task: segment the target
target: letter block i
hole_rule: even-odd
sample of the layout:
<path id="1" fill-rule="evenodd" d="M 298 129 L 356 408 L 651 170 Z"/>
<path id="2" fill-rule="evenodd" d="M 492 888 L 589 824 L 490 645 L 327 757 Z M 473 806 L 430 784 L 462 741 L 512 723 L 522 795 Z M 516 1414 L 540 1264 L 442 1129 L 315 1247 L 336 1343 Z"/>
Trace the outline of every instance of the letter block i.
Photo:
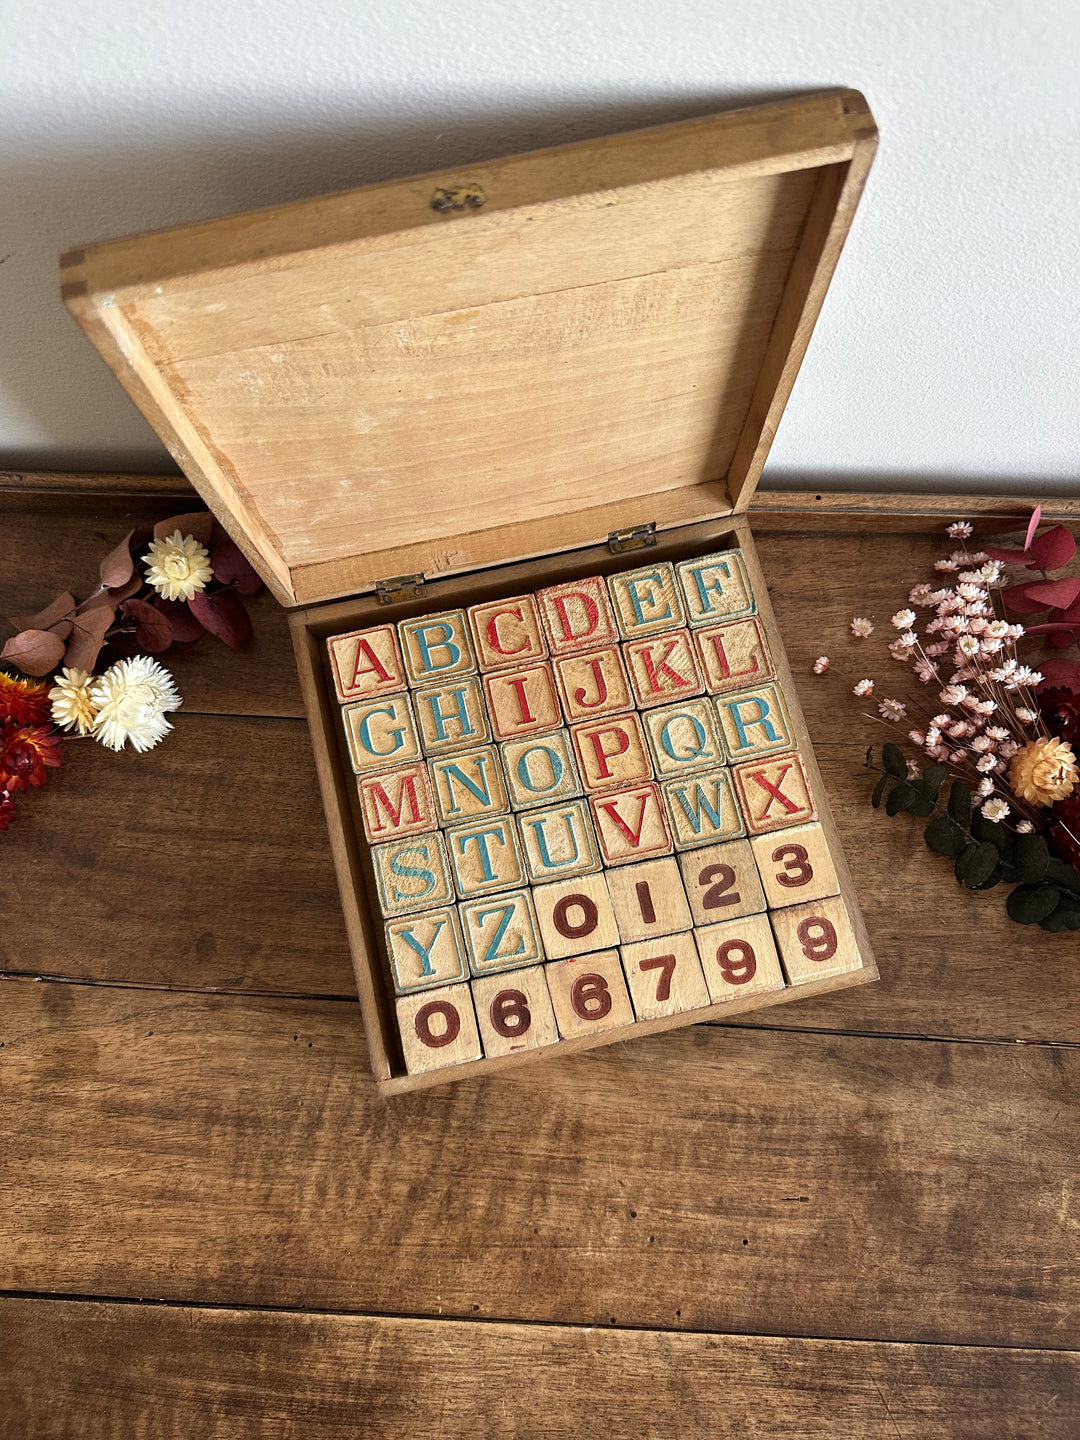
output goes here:
<path id="1" fill-rule="evenodd" d="M 749 833 L 755 835 L 794 826 L 817 818 L 801 756 L 793 751 L 759 760 L 747 762 L 733 767 L 732 772 L 742 813 Z"/>
<path id="2" fill-rule="evenodd" d="M 342 703 L 405 690 L 407 682 L 394 625 L 385 624 L 329 638 L 326 643 L 337 697 Z"/>
<path id="3" fill-rule="evenodd" d="M 498 739 L 503 741 L 560 728 L 562 720 L 550 665 L 541 663 L 527 667 L 493 672 L 485 675 L 483 680 L 493 732 Z"/>
<path id="4" fill-rule="evenodd" d="M 544 959 L 545 955 L 531 893 L 525 889 L 506 892 L 462 903 L 459 907 L 469 955 L 469 965 L 473 977 L 534 964 Z"/>
<path id="5" fill-rule="evenodd" d="M 774 670 L 759 620 L 751 617 L 746 619 L 696 630 L 694 634 L 705 678 L 706 690 L 713 695 L 753 686 L 773 676 Z"/>
<path id="6" fill-rule="evenodd" d="M 438 824 L 426 768 L 422 760 L 406 766 L 357 778 L 365 835 L 370 845 L 436 829 Z"/>
<path id="7" fill-rule="evenodd" d="M 624 644 L 623 653 L 639 708 L 645 708 L 686 699 L 704 692 L 704 684 L 689 631 L 684 628 Z"/>
<path id="8" fill-rule="evenodd" d="M 740 618 L 755 613 L 756 603 L 741 553 L 735 549 L 683 562 L 676 567 L 682 588 L 688 622 L 692 628 Z"/>
<path id="9" fill-rule="evenodd" d="M 471 606 L 468 613 L 480 670 L 487 671 L 511 666 L 519 668 L 527 664 L 545 660 L 548 651 L 535 600 L 530 594 L 499 601 L 486 602 Z"/>
<path id="10" fill-rule="evenodd" d="M 605 583 L 602 577 L 595 576 L 542 589 L 535 594 L 552 657 L 605 646 L 617 641 L 618 634 Z"/>
<path id="11" fill-rule="evenodd" d="M 342 715 L 352 766 L 357 775 L 397 767 L 420 757 L 419 741 L 408 694 L 402 693 L 352 703 L 342 708 Z"/>
<path id="12" fill-rule="evenodd" d="M 389 921 L 385 926 L 385 934 L 396 993 L 402 994 L 446 984 L 467 978 L 468 971 L 459 919 L 454 905 L 427 911 Z"/>
<path id="13" fill-rule="evenodd" d="M 384 916 L 388 918 L 434 908 L 452 901 L 454 897 L 445 845 L 440 833 L 433 832 L 370 847 L 380 907 Z"/>
<path id="14" fill-rule="evenodd" d="M 417 686 L 441 683 L 455 677 L 475 672 L 477 668 L 465 612 L 460 609 L 433 615 L 427 615 L 399 622 L 398 634 L 410 683 Z"/>
<path id="15" fill-rule="evenodd" d="M 608 866 L 623 865 L 672 853 L 673 846 L 667 827 L 659 790 L 655 784 L 645 783 L 635 787 L 592 795 L 589 802 L 595 822 L 602 856 Z"/>

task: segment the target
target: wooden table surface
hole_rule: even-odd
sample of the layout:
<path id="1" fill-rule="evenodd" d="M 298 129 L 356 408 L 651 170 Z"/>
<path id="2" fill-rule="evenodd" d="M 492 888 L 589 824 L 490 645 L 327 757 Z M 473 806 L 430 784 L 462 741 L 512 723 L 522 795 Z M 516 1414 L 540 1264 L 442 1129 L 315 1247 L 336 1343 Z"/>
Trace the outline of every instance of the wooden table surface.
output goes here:
<path id="1" fill-rule="evenodd" d="M 1022 502 L 764 494 L 751 519 L 883 976 L 877 985 L 388 1100 L 374 1097 L 284 616 L 265 594 L 254 603 L 256 640 L 238 656 L 209 639 L 167 658 L 185 698 L 173 736 L 145 757 L 69 743 L 64 766 L 0 841 L 0 1436 L 124 1440 L 130 1437 L 632 1437 L 1070 1437 L 1080 1434 L 1079 1207 L 1080 964 L 1076 939 L 1010 925 L 999 896 L 962 893 L 905 819 L 870 811 L 861 755 L 878 734 L 857 719 L 842 682 L 811 675 L 812 657 L 829 652 L 842 676 L 863 658 L 846 631 L 852 613 L 886 619 L 942 547 L 942 525 L 956 513 L 983 515 L 982 531 L 1015 529 Z M 91 588 L 98 559 L 136 520 L 191 508 L 177 480 L 7 476 L 0 479 L 0 615 Z"/>

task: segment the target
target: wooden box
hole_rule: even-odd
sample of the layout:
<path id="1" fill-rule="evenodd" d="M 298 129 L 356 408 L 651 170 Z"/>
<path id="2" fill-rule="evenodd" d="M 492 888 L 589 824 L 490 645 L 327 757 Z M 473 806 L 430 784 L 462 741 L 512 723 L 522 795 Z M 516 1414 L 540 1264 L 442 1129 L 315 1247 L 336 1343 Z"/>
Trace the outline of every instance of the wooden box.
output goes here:
<path id="1" fill-rule="evenodd" d="M 72 251 L 63 260 L 64 300 L 229 533 L 289 611 L 374 1073 L 384 1092 L 404 1090 L 876 979 L 877 974 L 744 515 L 833 272 L 875 150 L 876 130 L 864 98 L 846 89 L 547 150 Z M 839 892 L 852 926 L 845 965 L 819 972 L 783 957 L 792 911 L 773 927 L 788 974 L 783 988 L 754 988 L 671 1014 L 640 1004 L 637 1021 L 576 1034 L 561 1021 L 558 1043 L 408 1074 L 395 1015 L 394 989 L 353 773 L 325 641 L 339 634 L 663 561 L 679 562 L 734 548 L 741 551 Z"/>

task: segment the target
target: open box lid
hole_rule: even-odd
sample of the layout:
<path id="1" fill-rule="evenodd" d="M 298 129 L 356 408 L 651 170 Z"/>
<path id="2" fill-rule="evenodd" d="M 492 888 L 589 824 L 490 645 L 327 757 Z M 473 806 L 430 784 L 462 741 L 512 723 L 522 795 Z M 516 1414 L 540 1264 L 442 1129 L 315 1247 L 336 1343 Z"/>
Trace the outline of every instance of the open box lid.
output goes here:
<path id="1" fill-rule="evenodd" d="M 63 259 L 63 298 L 197 489 L 279 598 L 289 605 L 345 597 L 405 573 L 446 574 L 601 542 L 616 530 L 654 522 L 661 527 L 723 516 L 748 506 L 847 232 L 877 143 L 874 121 L 860 93 L 837 90 L 398 181 L 71 251 Z"/>

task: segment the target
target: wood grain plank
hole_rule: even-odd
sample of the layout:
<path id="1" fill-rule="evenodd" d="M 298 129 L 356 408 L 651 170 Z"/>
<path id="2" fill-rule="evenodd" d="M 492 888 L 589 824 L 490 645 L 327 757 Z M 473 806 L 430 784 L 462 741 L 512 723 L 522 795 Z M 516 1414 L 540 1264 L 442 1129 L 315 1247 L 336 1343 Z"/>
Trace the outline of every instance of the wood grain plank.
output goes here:
<path id="1" fill-rule="evenodd" d="M 201 1440 L 323 1440 L 361 1432 L 387 1440 L 458 1436 L 476 1440 L 573 1440 L 594 1433 L 598 1414 L 610 1440 L 665 1440 L 706 1434 L 714 1440 L 800 1436 L 804 1440 L 896 1440 L 897 1435 L 929 1440 L 1012 1440 L 1017 1434 L 1071 1440 L 1080 1426 L 1080 1357 L 1076 1353 L 577 1328 L 14 1299 L 0 1299 L 0 1336 L 11 1380 L 0 1397 L 0 1427 L 39 1440 L 160 1440 L 198 1434 Z"/>
<path id="2" fill-rule="evenodd" d="M 1070 1049 L 935 1043 L 698 1027 L 483 1079 L 383 1100 L 377 1097 L 352 1003 L 177 994 L 9 980 L 0 994 L 0 1151 L 7 1161 L 0 1221 L 0 1289 L 19 1291 L 710 1331 L 1074 1348 L 1080 1340 L 1075 1156 L 1080 1138 L 1080 1054 Z"/>

